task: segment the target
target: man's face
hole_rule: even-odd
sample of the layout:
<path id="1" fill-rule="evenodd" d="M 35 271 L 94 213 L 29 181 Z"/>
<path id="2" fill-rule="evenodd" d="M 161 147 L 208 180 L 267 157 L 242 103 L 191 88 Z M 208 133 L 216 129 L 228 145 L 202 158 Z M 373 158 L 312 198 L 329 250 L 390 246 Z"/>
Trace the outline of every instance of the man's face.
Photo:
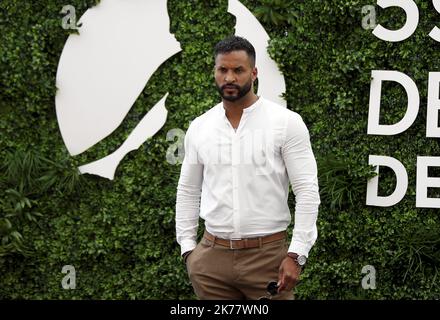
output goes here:
<path id="1" fill-rule="evenodd" d="M 244 50 L 241 50 L 217 55 L 215 62 L 215 82 L 218 90 L 223 99 L 230 101 L 237 101 L 246 95 L 253 87 L 253 83 L 257 76 L 257 69 L 251 65 L 252 62 L 250 58 Z"/>

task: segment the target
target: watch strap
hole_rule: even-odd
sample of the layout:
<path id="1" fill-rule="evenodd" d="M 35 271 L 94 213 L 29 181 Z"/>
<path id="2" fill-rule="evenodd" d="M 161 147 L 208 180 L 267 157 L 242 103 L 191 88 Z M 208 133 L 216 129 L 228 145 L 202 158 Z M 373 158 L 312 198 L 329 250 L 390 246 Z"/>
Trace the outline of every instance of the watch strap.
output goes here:
<path id="1" fill-rule="evenodd" d="M 294 261 L 299 267 L 303 267 L 304 265 L 304 263 L 302 264 L 299 263 L 298 259 L 299 255 L 296 253 L 288 252 L 287 255 L 289 257 L 294 260 Z"/>

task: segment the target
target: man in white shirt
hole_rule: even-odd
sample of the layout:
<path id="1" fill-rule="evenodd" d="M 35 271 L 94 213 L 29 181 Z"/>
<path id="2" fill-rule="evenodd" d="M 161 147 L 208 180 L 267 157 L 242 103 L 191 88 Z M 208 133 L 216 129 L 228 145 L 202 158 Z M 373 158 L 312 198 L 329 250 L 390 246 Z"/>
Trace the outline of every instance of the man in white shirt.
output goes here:
<path id="1" fill-rule="evenodd" d="M 317 237 L 316 222 L 320 200 L 319 196 L 316 163 L 310 143 L 309 132 L 300 115 L 255 94 L 252 86 L 257 77 L 254 48 L 246 39 L 234 36 L 221 40 L 215 47 L 215 82 L 223 101 L 195 119 L 188 128 L 185 138 L 185 155 L 177 188 L 176 207 L 176 234 L 192 285 L 199 299 L 255 299 L 266 296 L 268 283 L 275 281 L 277 286 L 271 299 L 293 299 L 293 289 L 297 282 L 302 268 Z M 286 230 L 292 220 L 288 204 L 289 181 L 295 196 L 295 223 L 290 245 L 286 240 Z M 205 234 L 198 244 L 197 235 L 199 216 L 205 221 Z"/>

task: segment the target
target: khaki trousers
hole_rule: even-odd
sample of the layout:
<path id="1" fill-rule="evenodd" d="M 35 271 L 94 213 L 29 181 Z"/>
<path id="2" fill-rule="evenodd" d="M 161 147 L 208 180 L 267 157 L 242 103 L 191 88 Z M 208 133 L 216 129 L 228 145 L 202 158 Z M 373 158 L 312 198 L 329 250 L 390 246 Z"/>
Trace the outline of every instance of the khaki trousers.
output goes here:
<path id="1" fill-rule="evenodd" d="M 288 245 L 285 239 L 279 240 L 265 244 L 260 247 L 245 249 L 232 249 L 216 244 L 209 240 L 203 237 L 196 247 L 187 258 L 186 264 L 189 277 L 195 292 L 198 298 L 203 300 L 207 299 L 212 300 L 256 300 L 262 297 L 268 297 L 267 288 L 268 283 L 272 281 L 278 282 L 279 267 L 282 261 L 287 255 Z M 284 291 L 279 294 L 272 296 L 271 300 L 294 300 L 293 291 Z"/>

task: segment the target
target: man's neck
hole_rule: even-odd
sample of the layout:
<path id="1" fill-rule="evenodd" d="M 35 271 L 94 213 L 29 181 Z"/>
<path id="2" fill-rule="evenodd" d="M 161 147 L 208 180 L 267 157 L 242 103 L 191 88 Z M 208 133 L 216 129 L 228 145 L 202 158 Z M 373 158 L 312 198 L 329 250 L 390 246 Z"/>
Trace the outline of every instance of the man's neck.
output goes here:
<path id="1" fill-rule="evenodd" d="M 254 104 L 259 98 L 256 94 L 252 93 L 248 95 L 247 95 L 241 99 L 240 99 L 236 101 L 230 101 L 223 99 L 223 104 L 224 108 L 226 111 L 226 115 L 228 118 L 232 118 L 241 117 L 243 110 L 244 109 Z"/>

